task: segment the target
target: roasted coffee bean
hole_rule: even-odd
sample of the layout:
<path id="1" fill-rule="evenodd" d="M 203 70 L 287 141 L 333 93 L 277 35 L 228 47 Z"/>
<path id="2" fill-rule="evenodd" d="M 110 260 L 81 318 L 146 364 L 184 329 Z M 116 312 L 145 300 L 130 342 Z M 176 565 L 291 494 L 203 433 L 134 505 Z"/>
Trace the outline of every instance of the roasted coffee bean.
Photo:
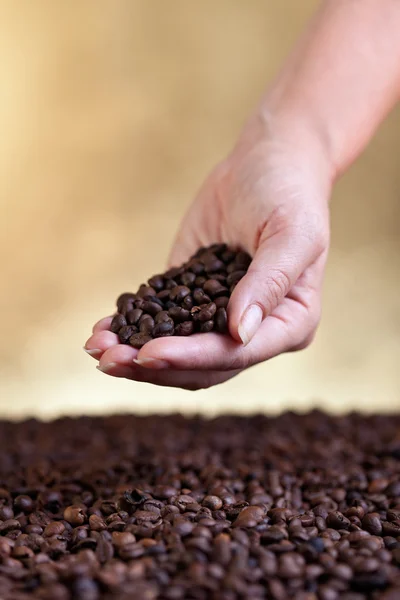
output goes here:
<path id="1" fill-rule="evenodd" d="M 226 282 L 228 287 L 238 283 L 244 276 L 247 272 L 244 270 L 237 270 L 239 271 L 234 271 L 230 273 L 227 277 Z"/>
<path id="2" fill-rule="evenodd" d="M 154 321 L 153 317 L 148 314 L 144 314 L 139 320 L 139 332 L 145 335 L 149 335 L 151 336 L 155 325 L 155 321 Z"/>
<path id="3" fill-rule="evenodd" d="M 14 507 L 16 511 L 21 511 L 25 513 L 29 513 L 33 511 L 35 506 L 34 502 L 30 496 L 25 495 L 21 494 L 23 495 L 18 495 L 14 500 Z M 11 516 L 5 518 L 12 518 L 13 515 L 9 515 Z"/>
<path id="4" fill-rule="evenodd" d="M 362 522 L 362 527 L 367 531 L 373 535 L 379 535 L 382 531 L 382 525 L 381 520 L 378 513 L 368 513 L 363 517 Z"/>
<path id="5" fill-rule="evenodd" d="M 123 344 L 128 344 L 131 336 L 138 332 L 138 328 L 135 326 L 133 326 L 128 325 L 123 327 L 119 330 L 118 335 L 119 341 Z"/>
<path id="6" fill-rule="evenodd" d="M 156 290 L 150 286 L 147 286 L 143 284 L 139 287 L 137 294 L 138 297 L 143 299 L 146 296 L 156 296 Z"/>
<path id="7" fill-rule="evenodd" d="M 85 514 L 80 506 L 71 505 L 67 507 L 64 511 L 64 519 L 69 523 L 74 526 L 81 525 L 85 522 Z"/>
<path id="8" fill-rule="evenodd" d="M 136 299 L 136 295 L 131 293 L 122 293 L 118 298 L 116 304 L 118 311 L 118 312 L 122 312 L 122 308 L 128 304 L 133 304 L 133 303 Z"/>
<path id="9" fill-rule="evenodd" d="M 156 338 L 161 337 L 172 336 L 174 333 L 174 325 L 172 319 L 170 319 L 170 320 L 166 322 L 162 322 L 155 325 L 153 331 L 153 336 Z"/>
<path id="10" fill-rule="evenodd" d="M 202 288 L 203 286 L 206 282 L 208 280 L 207 277 L 205 277 L 200 275 L 196 277 L 194 281 L 194 287 L 198 288 Z"/>
<path id="11" fill-rule="evenodd" d="M 165 284 L 165 289 L 169 291 L 178 286 L 178 282 L 173 279 L 166 279 Z"/>
<path id="12" fill-rule="evenodd" d="M 213 330 L 214 328 L 214 321 L 212 320 L 207 320 L 209 321 L 201 322 L 200 324 L 199 331 L 202 333 L 207 333 Z"/>
<path id="13" fill-rule="evenodd" d="M 196 288 L 193 293 L 193 298 L 194 302 L 198 305 L 209 303 L 212 299 L 205 293 L 203 289 L 197 288 Z"/>
<path id="14" fill-rule="evenodd" d="M 179 323 L 190 320 L 190 311 L 181 307 L 177 306 L 169 309 L 168 314 L 173 320 L 175 323 Z"/>
<path id="15" fill-rule="evenodd" d="M 157 325 L 157 323 L 166 322 L 172 322 L 173 320 L 169 314 L 169 312 L 167 311 L 162 310 L 156 315 L 154 320 Z"/>
<path id="16" fill-rule="evenodd" d="M 175 327 L 175 335 L 180 336 L 186 336 L 191 335 L 194 331 L 194 325 L 193 321 L 185 321 L 181 323 L 178 323 Z"/>
<path id="17" fill-rule="evenodd" d="M 164 280 L 163 275 L 155 275 L 149 279 L 147 284 L 157 292 L 159 292 L 163 289 L 164 285 Z"/>
<path id="18" fill-rule="evenodd" d="M 145 344 L 153 339 L 150 335 L 146 335 L 145 333 L 137 333 L 133 335 L 132 335 L 129 341 L 130 345 L 135 348 L 138 349 L 142 348 Z"/>
<path id="19" fill-rule="evenodd" d="M 195 284 L 196 276 L 193 272 L 187 271 L 180 276 L 180 278 L 181 284 L 184 286 L 191 287 Z"/>
<path id="20" fill-rule="evenodd" d="M 194 303 L 194 301 L 192 295 L 187 295 L 183 300 L 181 303 L 182 308 L 189 310 L 193 307 Z M 170 306 L 167 308 L 171 308 L 171 306 Z"/>
<path id="21" fill-rule="evenodd" d="M 118 314 L 113 317 L 110 327 L 110 330 L 114 333 L 118 333 L 121 328 L 127 325 L 127 322 L 125 318 L 122 314 Z"/>
<path id="22" fill-rule="evenodd" d="M 215 303 L 211 302 L 210 303 L 201 305 L 198 307 L 194 307 L 191 312 L 192 318 L 196 321 L 204 322 L 209 320 L 213 318 L 216 312 L 216 307 Z"/>
<path id="23" fill-rule="evenodd" d="M 156 302 L 152 300 L 146 300 L 143 306 L 143 308 L 144 312 L 148 314 L 153 317 L 155 317 L 161 310 L 162 312 L 162 306 Z"/>
<path id="24" fill-rule="evenodd" d="M 229 302 L 229 298 L 226 296 L 221 296 L 214 299 L 214 303 L 215 303 L 217 308 L 227 308 Z"/>
<path id="25" fill-rule="evenodd" d="M 244 270 L 247 270 L 252 260 L 250 256 L 247 252 L 241 251 L 240 250 L 235 257 L 234 261 L 235 265 Z"/>
<path id="26" fill-rule="evenodd" d="M 143 313 L 142 309 L 135 308 L 127 313 L 126 316 L 127 323 L 130 325 L 136 325 L 138 322 Z"/>
<path id="27" fill-rule="evenodd" d="M 187 267 L 188 269 L 196 275 L 200 275 L 205 272 L 204 264 L 197 260 L 193 259 L 188 262 Z"/>
<path id="28" fill-rule="evenodd" d="M 228 323 L 227 314 L 225 308 L 218 308 L 215 315 L 215 328 L 218 332 L 223 333 L 227 333 L 228 329 Z"/>
<path id="29" fill-rule="evenodd" d="M 190 288 L 184 285 L 178 285 L 170 290 L 170 299 L 175 302 L 180 303 L 184 300 L 184 298 L 190 294 Z"/>
<path id="30" fill-rule="evenodd" d="M 213 254 L 210 254 L 203 259 L 204 266 L 206 273 L 215 273 L 224 269 L 225 265 L 224 263 Z"/>
<path id="31" fill-rule="evenodd" d="M 216 298 L 220 296 L 224 296 L 228 294 L 228 288 L 220 283 L 222 282 L 215 279 L 211 279 L 206 281 L 203 286 L 203 290 L 209 297 Z M 198 304 L 203 303 L 202 301 Z"/>

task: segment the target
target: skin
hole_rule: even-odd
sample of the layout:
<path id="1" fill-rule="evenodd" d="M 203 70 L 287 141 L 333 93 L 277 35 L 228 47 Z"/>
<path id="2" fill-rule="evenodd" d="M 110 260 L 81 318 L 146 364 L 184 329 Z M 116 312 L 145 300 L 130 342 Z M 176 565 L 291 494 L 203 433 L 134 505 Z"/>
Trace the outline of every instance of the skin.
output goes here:
<path id="1" fill-rule="evenodd" d="M 242 247 L 252 255 L 253 260 L 248 272 L 235 289 L 229 304 L 229 326 L 231 337 L 212 333 L 195 335 L 188 338 L 162 338 L 151 341 L 139 351 L 118 343 L 117 336 L 109 331 L 111 316 L 96 324 L 84 348 L 100 363 L 98 368 L 109 375 L 194 390 L 224 382 L 248 367 L 285 352 L 303 349 L 313 340 L 320 318 L 322 285 L 329 244 L 329 200 L 334 182 L 360 154 L 381 122 L 400 98 L 400 0 L 329 0 L 324 2 L 276 79 L 272 82 L 260 104 L 245 126 L 233 150 L 213 171 L 204 184 L 184 219 L 171 252 L 169 265 L 181 264 L 202 245 L 223 241 L 234 247 Z"/>

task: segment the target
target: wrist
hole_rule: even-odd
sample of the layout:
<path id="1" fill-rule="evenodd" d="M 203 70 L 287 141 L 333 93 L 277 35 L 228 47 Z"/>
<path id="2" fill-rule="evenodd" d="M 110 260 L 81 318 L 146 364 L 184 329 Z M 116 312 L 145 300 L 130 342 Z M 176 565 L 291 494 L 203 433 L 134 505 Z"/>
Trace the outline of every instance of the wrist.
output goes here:
<path id="1" fill-rule="evenodd" d="M 313 182 L 318 193 L 319 197 L 329 199 L 332 186 L 336 176 L 336 167 L 330 152 L 329 139 L 312 114 L 303 114 L 298 110 L 282 103 L 277 104 L 272 97 L 267 97 L 246 124 L 233 151 L 231 156 L 243 155 L 256 148 L 260 154 L 269 162 L 279 166 L 286 165 L 292 172 L 296 171 L 303 178 Z"/>

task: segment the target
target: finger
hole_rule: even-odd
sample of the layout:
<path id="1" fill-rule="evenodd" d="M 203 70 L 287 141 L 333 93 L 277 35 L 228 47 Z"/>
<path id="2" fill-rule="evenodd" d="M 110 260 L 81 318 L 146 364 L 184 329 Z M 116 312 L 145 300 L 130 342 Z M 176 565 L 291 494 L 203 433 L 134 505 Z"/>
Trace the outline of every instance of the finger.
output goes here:
<path id="1" fill-rule="evenodd" d="M 268 359 L 291 348 L 305 339 L 309 332 L 309 315 L 304 306 L 292 299 L 286 298 L 284 302 L 264 321 L 250 343 L 246 347 L 229 337 L 215 333 L 199 334 L 185 338 L 175 337 L 154 339 L 144 346 L 139 352 L 137 358 L 138 364 L 146 368 L 160 370 L 176 369 L 183 370 L 211 370 L 226 371 L 245 368 Z"/>
<path id="2" fill-rule="evenodd" d="M 223 382 L 233 377 L 241 371 L 235 370 L 222 372 L 212 371 L 207 372 L 170 370 L 166 371 L 160 371 L 141 367 L 135 364 L 132 359 L 132 353 L 138 352 L 127 346 L 120 345 L 110 349 L 105 352 L 102 357 L 98 368 L 102 372 L 115 377 L 125 378 L 141 382 L 145 382 L 161 386 L 174 387 L 181 388 L 194 391 L 194 390 L 203 389 Z"/>
<path id="3" fill-rule="evenodd" d="M 113 316 L 109 316 L 104 318 L 100 320 L 93 326 L 92 333 L 95 333 L 100 331 L 109 330 Z"/>
<path id="4" fill-rule="evenodd" d="M 246 274 L 240 281 L 234 290 L 229 303 L 229 327 L 232 337 L 245 345 L 249 343 L 265 318 L 279 305 L 304 271 L 312 262 L 315 258 L 315 246 L 311 237 L 301 233 L 294 233 L 292 229 L 288 231 L 284 231 L 266 239 L 260 245 Z"/>
<path id="5" fill-rule="evenodd" d="M 96 359 L 100 359 L 104 352 L 108 349 L 119 344 L 118 336 L 110 331 L 104 330 L 106 331 L 99 331 L 95 333 L 89 338 L 85 344 L 84 349 L 89 355 Z"/>

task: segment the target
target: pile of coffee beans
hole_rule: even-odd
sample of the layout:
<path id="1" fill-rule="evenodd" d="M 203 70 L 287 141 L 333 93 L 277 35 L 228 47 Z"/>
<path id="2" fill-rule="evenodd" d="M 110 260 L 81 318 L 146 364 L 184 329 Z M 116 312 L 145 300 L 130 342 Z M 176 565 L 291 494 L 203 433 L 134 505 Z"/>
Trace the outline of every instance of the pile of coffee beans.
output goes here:
<path id="1" fill-rule="evenodd" d="M 0 421 L 0 600 L 99 600 L 103 599 L 174 600 L 286 600 L 399 600 L 400 592 L 400 417 L 355 415 L 337 418 L 314 412 L 304 416 L 287 413 L 277 418 L 224 416 L 211 420 L 166 416 L 61 419 L 47 424 L 32 420 L 17 424 Z"/>
<path id="2" fill-rule="evenodd" d="M 163 274 L 156 275 L 150 278 L 147 284 L 142 284 L 136 293 L 123 293 L 117 300 L 117 312 L 112 321 L 110 329 L 117 334 L 121 343 L 128 344 L 138 349 L 153 338 L 172 336 L 187 336 L 197 332 L 206 333 L 212 331 L 223 333 L 228 331 L 226 309 L 232 292 L 236 285 L 245 274 L 251 262 L 251 257 L 243 251 L 233 251 L 224 244 L 215 244 L 206 248 L 201 248 L 183 266 L 171 268 Z"/>

